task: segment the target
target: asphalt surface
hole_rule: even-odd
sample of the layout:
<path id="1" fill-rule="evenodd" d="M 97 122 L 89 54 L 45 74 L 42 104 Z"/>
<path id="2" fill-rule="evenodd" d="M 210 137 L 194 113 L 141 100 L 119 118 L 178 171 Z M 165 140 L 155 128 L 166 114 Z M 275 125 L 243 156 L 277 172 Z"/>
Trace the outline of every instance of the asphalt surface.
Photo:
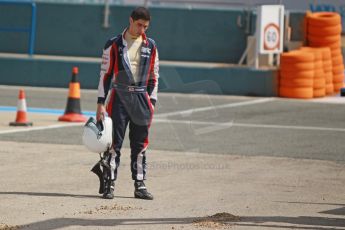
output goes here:
<path id="1" fill-rule="evenodd" d="M 28 119 L 34 123 L 33 127 L 9 127 L 8 122 L 13 121 L 16 114 L 18 87 L 0 86 L 0 201 L 0 230 L 19 229 L 84 229 L 145 229 L 149 230 L 176 229 L 232 229 L 236 230 L 289 229 L 315 229 L 320 230 L 345 229 L 344 185 L 345 181 L 344 144 L 345 131 L 343 98 L 337 96 L 318 100 L 292 100 L 276 98 L 174 94 L 160 93 L 150 137 L 151 142 L 147 153 L 148 165 L 148 178 L 146 184 L 155 197 L 153 201 L 133 199 L 133 184 L 130 173 L 130 150 L 126 138 L 118 178 L 115 185 L 115 199 L 103 200 L 98 192 L 99 180 L 90 170 L 99 159 L 98 154 L 90 154 L 81 143 L 82 123 L 68 123 L 56 121 L 65 109 L 68 89 L 25 88 L 28 111 Z M 81 90 L 82 111 L 89 116 L 94 113 L 97 94 L 96 90 Z M 215 215 L 223 218 L 217 220 L 211 219 Z"/>
<path id="2" fill-rule="evenodd" d="M 345 162 L 344 144 L 345 134 L 345 103 L 338 97 L 337 103 L 320 102 L 301 100 L 295 100 L 276 98 L 266 98 L 210 95 L 199 95 L 160 93 L 158 102 L 150 135 L 150 149 L 163 150 L 254 156 L 271 156 L 328 160 L 340 162 Z M 0 140 L 36 143 L 47 143 L 81 145 L 81 138 L 82 126 L 30 131 L 30 135 L 23 133 L 0 134 Z M 68 93 L 68 89 L 30 88 L 25 88 L 27 104 L 29 108 L 47 108 L 64 110 Z M 16 106 L 17 101 L 18 87 L 12 87 L 2 86 L 0 92 L 0 106 Z M 96 90 L 81 90 L 81 101 L 82 111 L 95 112 L 97 94 Z M 127 137 L 123 146 L 128 149 L 129 143 Z"/>
<path id="3" fill-rule="evenodd" d="M 0 165 L 0 230 L 25 229 L 31 230 L 82 229 L 161 230 L 181 229 L 186 230 L 220 230 L 224 229 L 243 230 L 272 230 L 293 229 L 318 230 L 345 229 L 344 180 L 345 171 L 343 164 L 327 161 L 295 159 L 279 157 L 241 156 L 218 154 L 151 150 L 147 156 L 149 163 L 148 179 L 146 185 L 155 198 L 151 201 L 137 199 L 133 198 L 133 184 L 130 174 L 130 149 L 124 149 L 118 178 L 115 185 L 115 196 L 113 200 L 102 199 L 98 192 L 99 183 L 97 178 L 90 170 L 97 160 L 98 156 L 94 154 L 85 154 L 85 147 L 80 145 L 7 142 L 0 141 Z M 210 218 L 216 214 L 218 219 Z"/>

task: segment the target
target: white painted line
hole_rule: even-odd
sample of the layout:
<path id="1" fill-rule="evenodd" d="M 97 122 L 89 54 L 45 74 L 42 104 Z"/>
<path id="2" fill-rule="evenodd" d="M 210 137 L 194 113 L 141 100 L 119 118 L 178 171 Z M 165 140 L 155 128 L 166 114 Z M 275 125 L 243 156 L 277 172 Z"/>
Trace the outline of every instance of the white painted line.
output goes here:
<path id="1" fill-rule="evenodd" d="M 296 130 L 315 131 L 320 131 L 341 132 L 345 132 L 345 128 L 333 128 L 323 127 L 301 126 L 294 126 L 276 125 L 254 124 L 236 123 L 232 121 L 223 123 L 212 122 L 194 121 L 179 120 L 159 119 L 154 119 L 154 122 L 161 123 L 186 124 L 184 125 L 202 125 L 215 126 L 215 131 L 217 131 L 221 129 L 220 127 L 228 128 L 235 127 L 259 128 L 278 129 L 289 129 Z M 207 128 L 210 129 L 211 131 L 211 128 Z"/>
<path id="2" fill-rule="evenodd" d="M 44 130 L 60 128 L 69 127 L 81 126 L 85 124 L 83 123 L 70 123 L 68 124 L 63 124 L 53 125 L 37 127 L 31 127 L 15 129 L 0 131 L 0 135 L 3 134 L 9 134 L 14 133 L 27 132 L 31 131 Z"/>
<path id="3" fill-rule="evenodd" d="M 311 99 L 308 101 L 320 103 L 337 104 L 345 104 L 345 97 L 324 97 L 326 98 Z"/>
<path id="4" fill-rule="evenodd" d="M 345 128 L 335 128 L 321 127 L 303 126 L 293 126 L 275 125 L 271 125 L 253 124 L 235 123 L 234 122 L 233 126 L 241 127 L 258 128 L 262 128 L 281 129 L 291 129 L 300 130 L 319 131 L 323 131 L 340 132 L 345 132 Z"/>
<path id="5" fill-rule="evenodd" d="M 212 110 L 220 109 L 237 107 L 249 105 L 264 103 L 275 100 L 274 98 L 264 98 L 262 99 L 252 100 L 243 102 L 239 102 L 221 105 L 204 107 L 200 108 L 188 109 L 188 110 L 172 112 L 159 114 L 155 115 L 156 118 L 164 118 L 169 116 L 180 115 L 189 115 L 197 112 L 201 112 L 205 111 Z"/>

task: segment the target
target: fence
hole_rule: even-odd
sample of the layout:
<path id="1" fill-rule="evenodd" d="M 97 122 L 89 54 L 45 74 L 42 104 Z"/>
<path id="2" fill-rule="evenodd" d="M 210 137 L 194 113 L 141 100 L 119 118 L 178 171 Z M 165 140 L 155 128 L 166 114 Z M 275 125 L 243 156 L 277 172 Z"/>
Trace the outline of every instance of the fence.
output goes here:
<path id="1" fill-rule="evenodd" d="M 8 32 L 29 33 L 29 37 L 28 54 L 33 56 L 34 52 L 35 39 L 36 27 L 36 3 L 30 0 L 24 1 L 26 0 L 0 0 L 0 5 L 30 5 L 31 7 L 31 23 L 30 27 L 0 27 L 0 32 Z"/>

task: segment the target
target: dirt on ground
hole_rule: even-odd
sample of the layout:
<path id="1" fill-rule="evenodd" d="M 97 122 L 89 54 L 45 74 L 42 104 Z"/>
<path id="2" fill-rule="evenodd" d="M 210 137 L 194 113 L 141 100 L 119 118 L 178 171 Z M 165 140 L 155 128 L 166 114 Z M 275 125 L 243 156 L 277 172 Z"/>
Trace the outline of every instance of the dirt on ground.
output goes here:
<path id="1" fill-rule="evenodd" d="M 217 213 L 213 215 L 200 218 L 194 221 L 194 226 L 201 228 L 223 229 L 230 227 L 233 224 L 230 222 L 237 222 L 241 220 L 239 216 L 233 215 L 229 213 L 223 212 L 221 213 Z"/>
<path id="2" fill-rule="evenodd" d="M 0 223 L 0 230 L 15 230 L 20 229 L 21 226 L 13 226 L 2 223 Z"/>
<path id="3" fill-rule="evenodd" d="M 98 207 L 97 207 L 92 210 L 82 211 L 78 213 L 81 214 L 105 214 L 117 211 L 121 211 L 124 212 L 132 210 L 139 210 L 143 209 L 141 207 L 125 206 L 120 205 L 116 204 L 112 204 L 114 205 L 102 205 Z"/>

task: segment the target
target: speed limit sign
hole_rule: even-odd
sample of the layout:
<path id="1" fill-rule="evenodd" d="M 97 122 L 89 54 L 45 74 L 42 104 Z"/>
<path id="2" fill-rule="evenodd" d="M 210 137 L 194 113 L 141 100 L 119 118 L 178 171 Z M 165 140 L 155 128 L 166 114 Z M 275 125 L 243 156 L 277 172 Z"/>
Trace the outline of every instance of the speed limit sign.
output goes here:
<path id="1" fill-rule="evenodd" d="M 284 5 L 262 5 L 258 7 L 257 28 L 256 34 L 257 48 L 257 52 L 260 54 L 268 54 L 281 53 L 283 50 L 283 39 L 284 17 Z"/>
<path id="2" fill-rule="evenodd" d="M 280 31 L 279 26 L 273 23 L 267 24 L 264 30 L 264 49 L 267 50 L 273 50 L 279 48 L 280 42 Z"/>

